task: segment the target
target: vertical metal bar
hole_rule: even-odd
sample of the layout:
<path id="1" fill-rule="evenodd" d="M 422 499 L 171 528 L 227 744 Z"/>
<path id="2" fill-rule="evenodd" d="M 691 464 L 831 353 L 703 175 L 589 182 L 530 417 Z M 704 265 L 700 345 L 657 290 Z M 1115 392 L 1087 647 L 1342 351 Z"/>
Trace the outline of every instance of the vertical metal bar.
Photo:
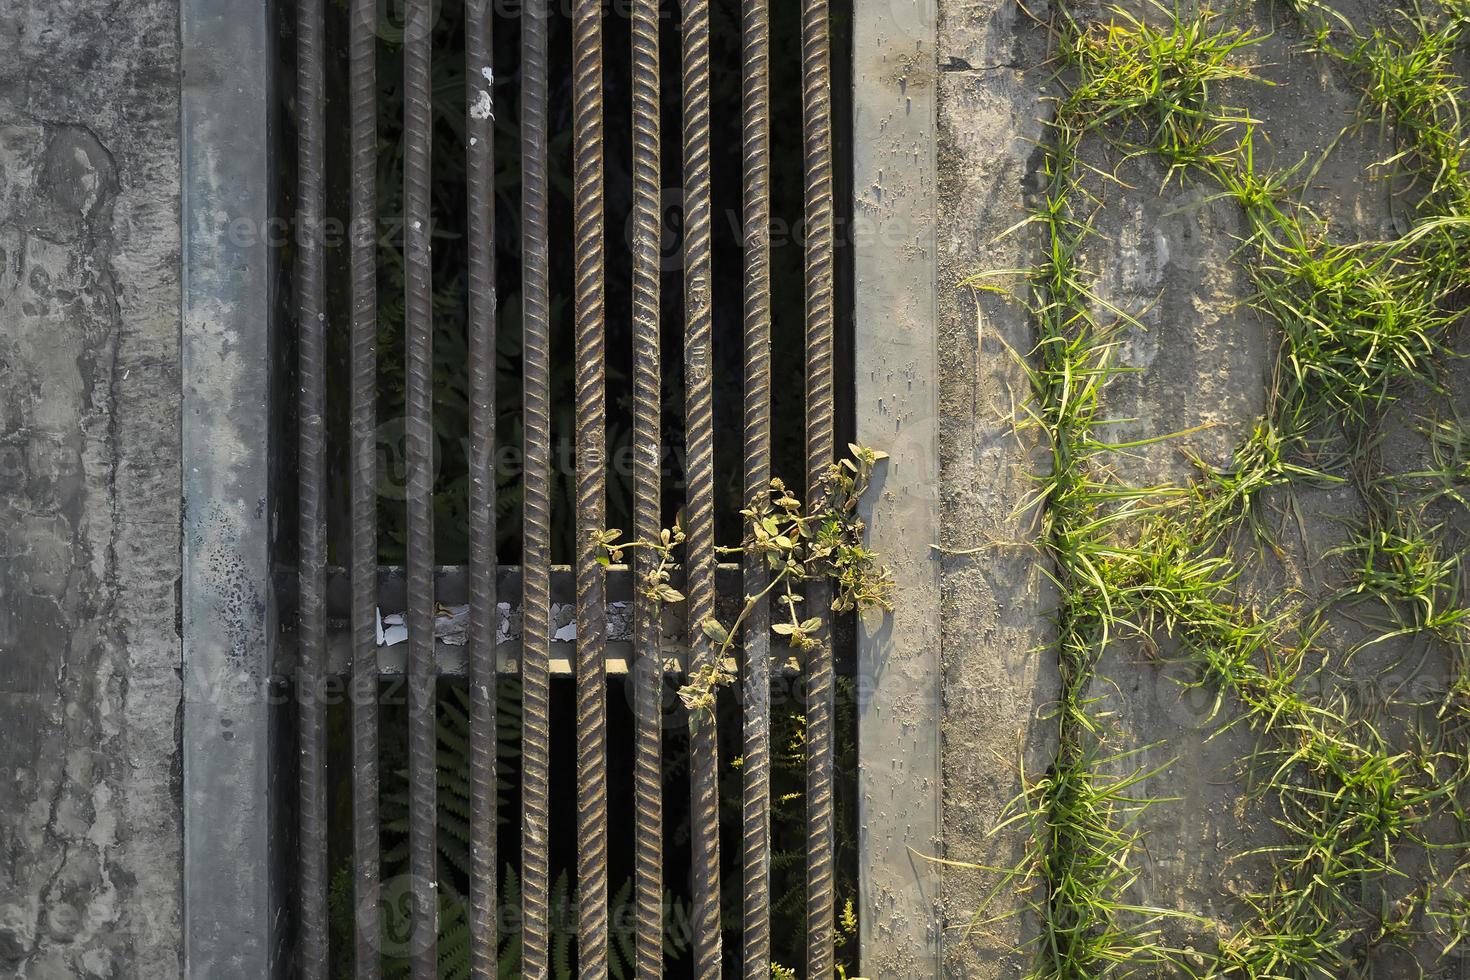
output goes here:
<path id="1" fill-rule="evenodd" d="M 802 0 L 802 51 L 806 250 L 806 431 L 808 507 L 814 510 L 821 505 L 824 477 L 833 460 L 833 227 L 829 13 L 827 0 Z M 813 583 L 807 594 L 810 615 L 823 619 L 817 645 L 809 654 L 807 694 L 807 977 L 829 977 L 833 974 L 834 879 L 832 788 L 833 768 L 833 657 L 830 639 L 830 590 L 825 583 Z"/>
<path id="2" fill-rule="evenodd" d="M 634 363 L 635 539 L 653 541 L 661 531 L 661 417 L 660 294 L 661 248 L 659 0 L 637 0 L 632 12 L 633 204 L 632 281 Z M 635 585 L 635 638 L 637 665 L 630 682 L 635 685 L 635 767 L 636 975 L 643 980 L 657 980 L 663 973 L 662 841 L 662 693 L 664 684 L 658 604 L 649 601 Z M 633 554 L 639 583 L 653 570 L 653 555 L 640 549 Z"/>
<path id="3" fill-rule="evenodd" d="M 404 44 L 405 164 L 404 168 L 405 234 L 407 538 L 407 590 L 410 805 L 410 875 L 415 908 L 410 957 L 414 980 L 429 980 L 437 975 L 436 742 L 434 643 L 433 523 L 432 332 L 430 193 L 432 124 L 431 52 L 432 0 L 412 0 L 408 8 Z"/>
<path id="4" fill-rule="evenodd" d="M 576 596 L 577 641 L 575 654 L 578 926 L 579 975 L 584 978 L 606 977 L 608 968 L 605 609 L 603 568 L 598 559 L 597 535 L 605 528 L 605 408 L 604 235 L 602 0 L 577 0 L 573 13 L 574 262 L 575 398 L 577 453 L 577 489 Z"/>
<path id="5" fill-rule="evenodd" d="M 771 349 L 769 137 L 769 23 L 767 0 L 742 0 L 742 102 L 743 136 L 742 221 L 745 255 L 744 334 L 744 494 L 747 504 L 769 492 L 771 437 L 770 402 Z M 742 962 L 744 980 L 766 980 L 770 974 L 770 814 L 770 773 L 769 769 L 770 689 L 769 606 L 763 601 L 751 610 L 744 633 L 743 784 L 742 788 L 743 898 Z M 753 555 L 744 560 L 743 585 L 745 595 L 761 595 L 770 580 L 763 556 Z"/>
<path id="6" fill-rule="evenodd" d="M 324 491 L 325 487 L 325 319 L 321 230 L 325 199 L 324 174 L 325 89 L 322 0 L 300 0 L 297 23 L 298 65 L 298 251 L 296 279 L 299 356 L 299 575 L 301 658 L 297 686 L 300 750 L 300 841 L 301 949 L 302 975 L 310 980 L 325 980 L 328 974 L 326 831 L 327 816 L 324 706 L 319 694 L 326 656 Z"/>
<path id="7" fill-rule="evenodd" d="M 349 85 L 351 204 L 351 332 L 350 336 L 351 524 L 350 556 L 352 657 L 354 924 L 356 978 L 374 980 L 380 975 L 380 854 L 378 753 L 379 749 L 378 682 L 376 640 L 377 563 L 376 512 L 376 192 L 376 0 L 352 0 L 349 29 Z"/>
<path id="8" fill-rule="evenodd" d="M 493 0 L 468 0 L 466 7 L 466 122 L 470 408 L 469 495 L 469 593 L 470 783 L 470 965 L 472 978 L 487 980 L 498 976 L 496 807 L 497 575 L 495 495 L 497 311 L 495 248 Z"/>
<path id="9" fill-rule="evenodd" d="M 714 615 L 713 436 L 710 358 L 712 335 L 712 263 L 711 234 L 709 0 L 685 0 L 681 24 L 685 198 L 684 211 L 685 361 L 687 576 L 691 673 L 709 670 L 716 652 L 701 624 Z M 691 804 L 695 963 L 694 977 L 703 980 L 721 976 L 719 816 L 718 811 L 718 749 L 715 713 L 711 708 L 705 718 L 691 717 Z"/>
<path id="10" fill-rule="evenodd" d="M 549 975 L 549 890 L 548 821 L 550 605 L 550 393 L 547 192 L 547 0 L 527 0 L 523 8 L 522 162 L 523 315 L 524 319 L 523 366 L 525 440 L 523 578 L 522 890 L 523 912 L 522 975 L 529 980 L 541 980 Z"/>

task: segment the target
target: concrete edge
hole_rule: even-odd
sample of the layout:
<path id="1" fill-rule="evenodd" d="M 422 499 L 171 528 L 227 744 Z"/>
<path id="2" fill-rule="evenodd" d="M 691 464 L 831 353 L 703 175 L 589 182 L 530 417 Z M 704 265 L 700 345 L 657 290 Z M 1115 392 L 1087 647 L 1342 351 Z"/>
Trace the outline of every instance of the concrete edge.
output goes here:
<path id="1" fill-rule="evenodd" d="M 857 441 L 889 454 L 863 507 L 871 544 L 894 574 L 894 613 L 862 625 L 858 638 L 859 713 L 858 772 L 862 970 L 865 977 L 939 977 L 940 969 L 939 873 L 930 857 L 938 855 L 941 829 L 939 593 L 939 509 L 935 112 L 935 5 L 933 0 L 856 0 L 854 11 L 854 191 L 852 235 L 855 267 L 855 413 Z"/>
<path id="2" fill-rule="evenodd" d="M 268 690 L 275 622 L 270 577 L 269 441 L 271 385 L 272 256 L 266 232 L 272 208 L 271 149 L 271 25 L 269 0 L 185 0 L 181 3 L 182 339 L 184 754 L 185 976 L 259 978 L 273 976 L 281 900 L 272 857 L 270 763 L 273 750 Z"/>

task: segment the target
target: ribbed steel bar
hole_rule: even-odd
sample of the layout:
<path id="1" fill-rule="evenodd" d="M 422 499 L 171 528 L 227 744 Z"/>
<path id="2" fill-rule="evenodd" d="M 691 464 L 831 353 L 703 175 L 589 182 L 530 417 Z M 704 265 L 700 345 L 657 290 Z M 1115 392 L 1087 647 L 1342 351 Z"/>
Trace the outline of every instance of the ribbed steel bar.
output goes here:
<path id="1" fill-rule="evenodd" d="M 432 120 L 430 47 L 432 23 L 431 0 L 410 0 L 404 37 L 405 147 L 404 180 L 405 224 L 406 431 L 407 591 L 410 806 L 409 811 L 409 857 L 414 910 L 410 960 L 414 980 L 437 977 L 436 744 L 434 640 L 434 541 L 433 522 L 432 333 L 430 193 Z"/>
<path id="2" fill-rule="evenodd" d="M 711 377 L 712 285 L 710 138 L 710 25 L 708 0 L 684 0 L 681 25 L 682 57 L 684 202 L 685 369 L 687 582 L 691 674 L 710 669 L 716 651 L 700 624 L 714 616 L 713 437 L 713 394 Z M 718 745 L 714 711 L 691 721 L 691 817 L 695 978 L 709 980 L 721 975 L 719 806 L 718 801 Z"/>
<path id="3" fill-rule="evenodd" d="M 321 689 L 326 653 L 325 566 L 325 420 L 325 317 L 321 231 L 325 202 L 325 92 L 323 0 L 302 0 L 298 7 L 298 237 L 300 244 L 296 270 L 299 372 L 299 566 L 301 661 L 298 684 L 300 759 L 300 901 L 301 972 L 306 980 L 325 980 L 329 972 L 327 918 L 327 808 L 325 723 Z"/>
<path id="4" fill-rule="evenodd" d="M 547 192 L 547 62 L 548 0 L 527 0 L 522 10 L 522 171 L 524 458 L 523 624 L 522 847 L 522 975 L 529 980 L 544 980 L 549 974 L 549 889 L 548 823 L 549 783 L 549 666 L 551 638 L 550 582 L 550 384 Z"/>
<path id="5" fill-rule="evenodd" d="M 349 85 L 351 204 L 350 262 L 351 266 L 350 398 L 351 460 L 350 502 L 351 520 L 350 565 L 351 590 L 354 915 L 355 973 L 358 980 L 376 980 L 380 975 L 380 932 L 379 723 L 376 633 L 377 579 L 376 492 L 376 208 L 376 0 L 352 0 L 349 30 Z"/>
<path id="6" fill-rule="evenodd" d="M 469 498 L 469 632 L 468 643 L 470 710 L 470 973 L 475 980 L 490 980 L 498 975 L 497 921 L 496 718 L 497 667 L 495 646 L 498 633 L 495 475 L 496 425 L 495 398 L 497 306 L 495 248 L 493 0 L 467 0 L 465 11 L 466 136 L 468 261 L 468 308 L 470 405 Z"/>
<path id="7" fill-rule="evenodd" d="M 770 204 L 769 18 L 767 0 L 742 0 L 742 224 L 744 243 L 744 495 L 747 503 L 767 494 L 769 488 L 771 441 L 770 392 L 771 379 Z M 769 606 L 763 602 L 751 610 L 744 632 L 742 838 L 743 919 L 742 926 L 742 969 L 745 980 L 766 980 L 770 974 L 770 748 L 770 651 Z M 763 555 L 745 559 L 743 578 L 744 594 L 760 595 L 770 580 Z"/>
<path id="8" fill-rule="evenodd" d="M 575 660 L 577 821 L 578 967 L 581 978 L 606 978 L 608 969 L 605 610 L 603 566 L 598 561 L 597 535 L 605 528 L 606 492 L 605 445 L 605 407 L 604 236 L 602 0 L 577 0 L 573 12 L 573 69 L 575 420 L 577 445 L 576 644 Z"/>
<path id="9" fill-rule="evenodd" d="M 806 433 L 808 506 L 820 507 L 825 475 L 834 458 L 833 370 L 834 290 L 833 226 L 833 179 L 831 147 L 830 36 L 828 0 L 803 0 L 801 37 L 806 253 Z M 833 657 L 830 639 L 830 592 L 825 583 L 813 583 L 807 597 L 810 615 L 823 619 L 817 646 L 810 652 L 807 668 L 807 977 L 832 977 L 834 964 L 833 711 Z"/>
<path id="10" fill-rule="evenodd" d="M 661 376 L 660 321 L 661 227 L 659 0 L 636 0 L 631 16 L 632 54 L 633 215 L 632 272 L 634 371 L 634 529 L 637 540 L 654 540 L 661 530 Z M 635 721 L 635 874 L 636 880 L 635 971 L 640 980 L 658 980 L 663 970 L 663 935 L 662 694 L 664 682 L 658 607 L 635 588 L 635 650 L 638 662 L 633 674 Z M 652 571 L 654 557 L 641 549 L 633 554 L 639 582 Z"/>

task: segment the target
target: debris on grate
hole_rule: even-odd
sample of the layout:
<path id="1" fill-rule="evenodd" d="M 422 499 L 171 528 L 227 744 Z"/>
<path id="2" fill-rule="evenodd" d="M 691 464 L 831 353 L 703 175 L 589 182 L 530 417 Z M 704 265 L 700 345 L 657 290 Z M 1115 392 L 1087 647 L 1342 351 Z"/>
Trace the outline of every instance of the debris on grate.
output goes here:
<path id="1" fill-rule="evenodd" d="M 435 604 L 435 639 L 450 646 L 465 646 L 468 636 L 469 608 L 467 604 L 450 606 Z M 404 612 L 385 614 L 377 610 L 376 638 L 378 646 L 393 646 L 407 641 L 408 635 Z M 576 611 L 573 603 L 553 603 L 551 609 L 554 630 L 553 640 L 557 642 L 575 642 L 577 638 Z M 607 604 L 607 638 L 611 640 L 628 640 L 631 632 L 632 603 L 620 601 Z M 496 643 L 503 643 L 518 639 L 520 634 L 519 610 L 508 603 L 498 603 L 498 619 Z"/>
<path id="2" fill-rule="evenodd" d="M 469 605 L 446 606 L 442 604 L 435 604 L 435 638 L 448 645 L 461 646 L 467 643 L 469 615 Z M 391 646 L 407 641 L 408 633 L 404 613 L 392 613 L 385 616 L 378 609 L 377 640 L 378 646 Z M 501 604 L 501 611 L 508 611 L 507 604 Z"/>

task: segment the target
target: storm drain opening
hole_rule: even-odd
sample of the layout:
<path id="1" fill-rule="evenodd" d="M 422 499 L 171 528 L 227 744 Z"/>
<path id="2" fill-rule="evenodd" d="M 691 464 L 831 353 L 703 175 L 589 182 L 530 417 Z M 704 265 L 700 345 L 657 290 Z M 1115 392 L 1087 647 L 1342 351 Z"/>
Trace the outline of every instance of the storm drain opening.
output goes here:
<path id="1" fill-rule="evenodd" d="M 303 977 L 659 976 L 828 977 L 857 965 L 856 725 L 852 625 L 823 581 L 768 593 L 782 570 L 749 542 L 751 501 L 819 501 L 852 434 L 849 193 L 851 0 L 621 0 L 409 0 L 298 0 L 280 9 L 281 53 L 291 75 L 281 156 L 283 213 L 295 213 L 297 234 L 281 256 L 291 280 L 298 579 L 283 667 L 295 680 L 297 850 L 292 948 Z"/>

